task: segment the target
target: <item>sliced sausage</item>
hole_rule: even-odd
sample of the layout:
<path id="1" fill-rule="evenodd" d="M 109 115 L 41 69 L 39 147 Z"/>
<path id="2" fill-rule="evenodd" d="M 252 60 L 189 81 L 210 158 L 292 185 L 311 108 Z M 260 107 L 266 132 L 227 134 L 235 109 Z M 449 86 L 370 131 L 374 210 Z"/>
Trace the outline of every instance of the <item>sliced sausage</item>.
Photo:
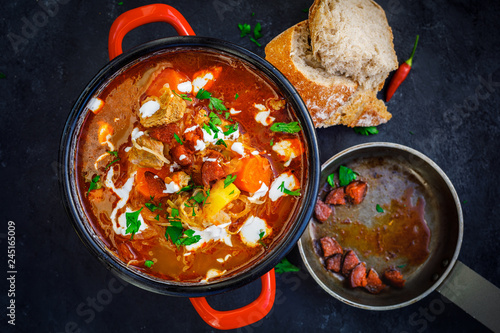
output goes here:
<path id="1" fill-rule="evenodd" d="M 346 204 L 344 187 L 340 187 L 334 189 L 330 191 L 325 200 L 325 203 L 329 204 L 338 205 L 342 205 Z"/>
<path id="2" fill-rule="evenodd" d="M 193 162 L 193 157 L 191 152 L 187 150 L 185 146 L 183 145 L 179 145 L 170 150 L 170 154 L 172 158 L 175 162 L 181 166 L 185 167 L 191 165 Z"/>
<path id="3" fill-rule="evenodd" d="M 207 161 L 203 163 L 201 172 L 203 185 L 207 187 L 211 186 L 212 184 L 226 176 L 226 174 L 221 166 L 218 162 L 212 161 Z"/>
<path id="4" fill-rule="evenodd" d="M 331 215 L 332 213 L 332 209 L 322 201 L 319 198 L 316 203 L 314 213 L 317 220 L 321 222 L 325 222 Z"/>
<path id="5" fill-rule="evenodd" d="M 174 123 L 169 123 L 171 124 L 164 125 L 157 127 L 153 128 L 149 133 L 150 136 L 155 139 L 162 142 L 166 143 L 170 145 L 170 144 L 174 143 L 175 139 L 174 134 L 177 134 L 179 138 L 181 137 L 180 132 L 178 125 Z"/>
<path id="6" fill-rule="evenodd" d="M 345 193 L 346 195 L 353 204 L 359 204 L 363 201 L 367 191 L 367 183 L 362 181 L 355 181 L 346 186 Z"/>
<path id="7" fill-rule="evenodd" d="M 325 261 L 325 265 L 327 269 L 334 272 L 339 273 L 341 269 L 342 255 L 341 253 L 338 253 L 330 257 Z"/>
<path id="8" fill-rule="evenodd" d="M 350 250 L 345 255 L 342 267 L 342 274 L 346 277 L 348 277 L 350 273 L 359 263 L 359 259 L 354 251 Z"/>
<path id="9" fill-rule="evenodd" d="M 391 286 L 398 288 L 403 288 L 405 283 L 405 281 L 402 274 L 397 268 L 391 267 L 384 272 L 383 278 L 385 282 Z"/>
<path id="10" fill-rule="evenodd" d="M 163 192 L 166 188 L 164 180 L 160 177 L 152 172 L 148 171 L 147 170 L 144 174 L 145 180 L 148 186 L 149 191 L 150 195 L 157 198 L 165 195 Z"/>
<path id="11" fill-rule="evenodd" d="M 369 269 L 367 276 L 367 283 L 365 287 L 365 289 L 369 292 L 373 294 L 377 294 L 381 292 L 386 286 L 385 285 L 380 278 L 377 272 L 372 268 Z"/>
<path id="12" fill-rule="evenodd" d="M 326 258 L 338 253 L 342 254 L 343 251 L 341 246 L 340 245 L 334 238 L 330 237 L 324 237 L 320 239 L 321 246 L 323 251 L 323 256 Z"/>
<path id="13" fill-rule="evenodd" d="M 352 269 L 349 280 L 351 288 L 361 287 L 365 287 L 367 285 L 366 270 L 366 265 L 363 261 L 356 266 Z"/>
<path id="14" fill-rule="evenodd" d="M 196 127 L 195 129 L 184 133 L 184 139 L 185 139 L 184 143 L 189 150 L 193 151 L 193 152 L 197 150 L 196 148 L 198 144 L 198 140 L 204 141 L 202 140 L 203 136 L 203 133 L 200 127 Z"/>

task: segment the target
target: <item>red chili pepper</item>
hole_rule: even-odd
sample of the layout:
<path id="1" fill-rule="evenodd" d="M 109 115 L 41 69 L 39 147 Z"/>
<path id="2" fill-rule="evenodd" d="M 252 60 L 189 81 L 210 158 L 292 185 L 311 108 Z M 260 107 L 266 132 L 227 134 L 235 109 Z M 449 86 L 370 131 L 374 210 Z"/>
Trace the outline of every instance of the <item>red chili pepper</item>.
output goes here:
<path id="1" fill-rule="evenodd" d="M 404 80 L 405 80 L 411 69 L 412 64 L 412 60 L 419 40 L 419 35 L 417 35 L 413 50 L 411 55 L 409 59 L 405 63 L 401 64 L 393 76 L 387 90 L 386 97 L 386 103 L 390 100 L 397 89 Z"/>

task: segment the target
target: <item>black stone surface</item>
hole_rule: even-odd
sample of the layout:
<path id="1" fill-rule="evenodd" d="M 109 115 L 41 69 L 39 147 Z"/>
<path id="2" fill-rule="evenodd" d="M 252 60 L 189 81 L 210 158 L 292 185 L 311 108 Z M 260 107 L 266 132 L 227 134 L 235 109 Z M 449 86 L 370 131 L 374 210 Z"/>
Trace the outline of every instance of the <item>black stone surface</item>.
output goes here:
<path id="1" fill-rule="evenodd" d="M 142 1 L 61 0 L 57 6 L 53 1 L 2 1 L 0 15 L 0 72 L 6 76 L 0 79 L 0 157 L 1 183 L 0 200 L 2 220 L 0 231 L 0 332 L 150 332 L 215 331 L 202 321 L 187 299 L 160 296 L 120 282 L 86 250 L 76 235 L 62 206 L 57 177 L 59 139 L 67 116 L 74 102 L 87 83 L 108 60 L 107 43 L 109 29 L 114 19 L 124 11 L 146 4 Z M 379 135 L 367 137 L 356 134 L 352 129 L 337 127 L 318 130 L 322 162 L 343 149 L 364 142 L 385 141 L 403 144 L 419 150 L 434 160 L 450 177 L 462 201 L 465 224 L 465 231 L 460 260 L 498 287 L 500 276 L 500 236 L 498 171 L 500 167 L 500 63 L 500 1 L 423 1 L 380 0 L 393 30 L 395 48 L 401 63 L 408 57 L 416 34 L 421 36 L 412 72 L 387 106 L 394 119 L 381 127 Z M 302 270 L 277 276 L 277 299 L 271 312 L 265 319 L 238 331 L 245 332 L 299 332 L 322 331 L 357 332 L 482 332 L 488 329 L 455 305 L 450 304 L 435 292 L 416 304 L 397 310 L 382 312 L 360 310 L 341 303 L 324 292 L 307 273 L 296 248 L 287 257 Z M 170 4 L 184 15 L 198 35 L 215 37 L 235 42 L 264 57 L 264 49 L 239 36 L 238 23 L 261 23 L 263 36 L 260 40 L 264 45 L 282 31 L 307 17 L 305 11 L 312 1 L 258 1 L 229 0 L 189 1 L 171 0 Z M 15 221 L 16 234 L 15 327 L 8 324 L 7 241 L 7 221 Z M 210 304 L 217 309 L 226 310 L 245 305 L 258 295 L 261 283 L 255 282 L 238 290 L 209 298 Z M 174 30 L 165 23 L 155 23 L 135 29 L 124 40 L 124 50 L 150 40 L 175 34 Z"/>

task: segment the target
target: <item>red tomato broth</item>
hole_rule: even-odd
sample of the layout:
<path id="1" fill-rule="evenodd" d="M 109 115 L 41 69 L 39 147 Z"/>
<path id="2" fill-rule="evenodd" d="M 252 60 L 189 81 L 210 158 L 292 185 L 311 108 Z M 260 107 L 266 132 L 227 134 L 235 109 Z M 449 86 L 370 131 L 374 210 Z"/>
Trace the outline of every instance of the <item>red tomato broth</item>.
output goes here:
<path id="1" fill-rule="evenodd" d="M 266 100 L 283 98 L 274 85 L 249 65 L 233 58 L 204 51 L 178 51 L 153 56 L 125 70 L 102 90 L 98 97 L 105 102 L 103 109 L 96 115 L 89 111 L 80 133 L 77 154 L 77 182 L 82 202 L 91 225 L 105 246 L 128 266 L 162 279 L 186 282 L 198 282 L 205 278 L 208 270 L 213 269 L 226 272 L 221 276 L 230 276 L 244 269 L 261 258 L 280 242 L 297 212 L 301 197 L 284 195 L 273 203 L 265 194 L 266 203 L 260 205 L 254 204 L 250 213 L 241 218 L 245 219 L 251 215 L 262 217 L 272 229 L 271 234 L 262 240 L 263 244 L 253 247 L 245 245 L 238 235 L 231 235 L 232 247 L 221 241 L 217 242 L 211 241 L 188 255 L 184 246 L 176 247 L 165 235 L 165 210 L 161 211 L 161 218 L 154 220 L 158 212 L 151 212 L 143 205 L 150 200 L 135 189 L 135 181 L 126 206 L 136 211 L 143 207 L 141 215 L 148 228 L 131 239 L 130 234 L 124 236 L 114 232 L 110 215 L 120 198 L 111 190 L 104 186 L 102 196 L 97 201 L 90 201 L 86 195 L 91 179 L 98 174 L 103 185 L 110 168 L 113 168 L 113 180 L 115 188 L 121 188 L 138 166 L 129 161 L 126 148 L 132 146 L 130 135 L 135 126 L 146 133 L 148 129 L 139 123 L 138 111 L 142 102 L 146 99 L 146 92 L 158 73 L 169 67 L 192 79 L 195 73 L 214 66 L 223 68 L 208 90 L 215 97 L 221 99 L 228 110 L 232 108 L 243 111 L 230 117 L 239 124 L 241 142 L 257 151 L 270 162 L 273 173 L 272 181 L 285 170 L 291 171 L 298 179 L 301 187 L 305 186 L 307 177 L 307 151 L 292 160 L 289 166 L 285 167 L 277 154 L 270 145 L 270 140 L 298 139 L 305 143 L 303 131 L 295 134 L 275 132 L 255 121 L 254 117 L 258 110 L 252 105 L 256 103 L 266 105 Z M 97 170 L 94 166 L 95 161 L 110 149 L 106 144 L 99 144 L 97 132 L 102 121 L 113 126 L 113 134 L 110 139 L 121 160 L 104 169 L 114 156 L 105 157 L 99 162 Z M 206 100 L 196 100 L 195 94 L 187 93 L 192 100 L 187 102 L 186 114 L 179 122 L 183 124 L 181 133 L 195 122 L 201 110 L 211 113 Z M 287 122 L 298 121 L 288 103 L 283 110 L 276 111 L 271 109 L 271 115 L 276 118 L 275 122 Z M 169 196 L 153 200 L 164 207 L 168 206 Z M 149 268 L 144 266 L 145 260 L 153 260 L 154 264 Z M 125 207 L 118 210 L 116 216 L 125 213 Z M 165 165 L 161 174 L 169 174 L 165 169 L 170 165 Z M 222 262 L 216 260 L 226 258 L 228 254 L 232 255 Z M 242 195 L 251 195 L 242 191 Z"/>

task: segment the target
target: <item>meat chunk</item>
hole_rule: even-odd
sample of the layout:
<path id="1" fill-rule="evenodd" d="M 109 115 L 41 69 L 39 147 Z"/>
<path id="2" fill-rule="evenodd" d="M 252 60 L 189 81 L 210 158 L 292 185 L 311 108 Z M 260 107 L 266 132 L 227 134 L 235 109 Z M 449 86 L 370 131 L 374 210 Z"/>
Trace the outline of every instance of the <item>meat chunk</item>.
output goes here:
<path id="1" fill-rule="evenodd" d="M 365 287 L 365 289 L 369 292 L 373 294 L 377 294 L 381 292 L 386 286 L 385 285 L 380 278 L 377 272 L 372 268 L 369 269 L 367 276 L 367 283 Z"/>
<path id="2" fill-rule="evenodd" d="M 367 285 L 366 270 L 366 265 L 363 261 L 356 266 L 352 270 L 350 276 L 349 281 L 351 288 L 361 287 L 365 287 Z"/>
<path id="3" fill-rule="evenodd" d="M 162 142 L 170 145 L 175 142 L 175 139 L 174 134 L 175 134 L 181 138 L 179 126 L 176 124 L 171 123 L 173 124 L 169 124 L 153 128 L 149 133 L 150 136 L 155 139 Z"/>
<path id="4" fill-rule="evenodd" d="M 355 252 L 351 250 L 348 250 L 345 256 L 342 267 L 342 274 L 346 277 L 348 277 L 350 273 L 359 263 L 360 262 Z"/>
<path id="5" fill-rule="evenodd" d="M 139 166 L 142 167 L 160 168 L 163 167 L 164 163 L 168 163 L 168 160 L 164 157 L 163 152 L 163 143 L 152 138 L 146 135 L 143 135 L 133 141 L 133 147 L 130 152 L 129 157 L 130 162 Z"/>
<path id="6" fill-rule="evenodd" d="M 332 209 L 322 201 L 318 199 L 315 206 L 314 214 L 317 220 L 321 222 L 325 222 L 331 215 L 332 213 Z"/>
<path id="7" fill-rule="evenodd" d="M 327 269 L 334 272 L 339 273 L 341 269 L 342 255 L 341 253 L 338 253 L 330 257 L 325 261 L 325 265 Z"/>
<path id="8" fill-rule="evenodd" d="M 334 238 L 330 237 L 322 237 L 320 240 L 321 245 L 323 252 L 323 256 L 326 258 L 338 253 L 342 254 L 343 251 L 341 246 L 340 245 Z"/>
<path id="9" fill-rule="evenodd" d="M 191 165 L 193 162 L 193 157 L 191 152 L 187 150 L 185 146 L 183 145 L 179 145 L 170 150 L 170 154 L 172 158 L 175 162 L 181 166 L 185 167 Z"/>
<path id="10" fill-rule="evenodd" d="M 383 278 L 385 282 L 391 286 L 398 288 L 403 288 L 405 283 L 405 281 L 402 274 L 397 268 L 391 267 L 384 272 Z"/>
<path id="11" fill-rule="evenodd" d="M 218 162 L 214 161 L 207 161 L 203 163 L 201 171 L 202 178 L 202 182 L 205 187 L 209 187 L 212 184 L 226 176 L 226 174 L 221 166 Z"/>
<path id="12" fill-rule="evenodd" d="M 359 204 L 363 201 L 367 191 L 367 183 L 362 181 L 355 181 L 346 186 L 345 193 L 346 195 L 353 204 Z"/>
<path id="13" fill-rule="evenodd" d="M 161 197 L 166 195 L 162 192 L 166 189 L 165 182 L 160 177 L 152 172 L 148 171 L 147 170 L 144 174 L 145 180 L 148 186 L 149 191 L 150 195 L 156 198 L 157 198 Z"/>
<path id="14" fill-rule="evenodd" d="M 340 187 L 334 189 L 330 191 L 326 198 L 325 203 L 329 204 L 338 205 L 342 205 L 346 204 L 344 187 Z"/>
<path id="15" fill-rule="evenodd" d="M 198 144 L 198 140 L 204 141 L 202 140 L 203 136 L 203 133 L 200 127 L 196 127 L 196 128 L 190 131 L 185 132 L 184 135 L 184 140 L 185 138 L 184 144 L 189 150 L 193 151 L 193 152 L 197 150 L 196 148 Z"/>
<path id="16" fill-rule="evenodd" d="M 138 113 L 139 119 L 142 125 L 146 127 L 150 127 L 159 126 L 175 122 L 181 119 L 184 115 L 186 108 L 186 103 L 182 98 L 174 94 L 170 88 L 164 88 L 163 93 L 159 98 L 155 96 L 148 97 L 143 103 Z M 157 109 L 151 115 L 151 111 L 146 111 L 147 106 L 145 106 L 147 103 L 155 105 L 154 109 Z M 150 108 L 154 108 L 151 105 Z"/>

